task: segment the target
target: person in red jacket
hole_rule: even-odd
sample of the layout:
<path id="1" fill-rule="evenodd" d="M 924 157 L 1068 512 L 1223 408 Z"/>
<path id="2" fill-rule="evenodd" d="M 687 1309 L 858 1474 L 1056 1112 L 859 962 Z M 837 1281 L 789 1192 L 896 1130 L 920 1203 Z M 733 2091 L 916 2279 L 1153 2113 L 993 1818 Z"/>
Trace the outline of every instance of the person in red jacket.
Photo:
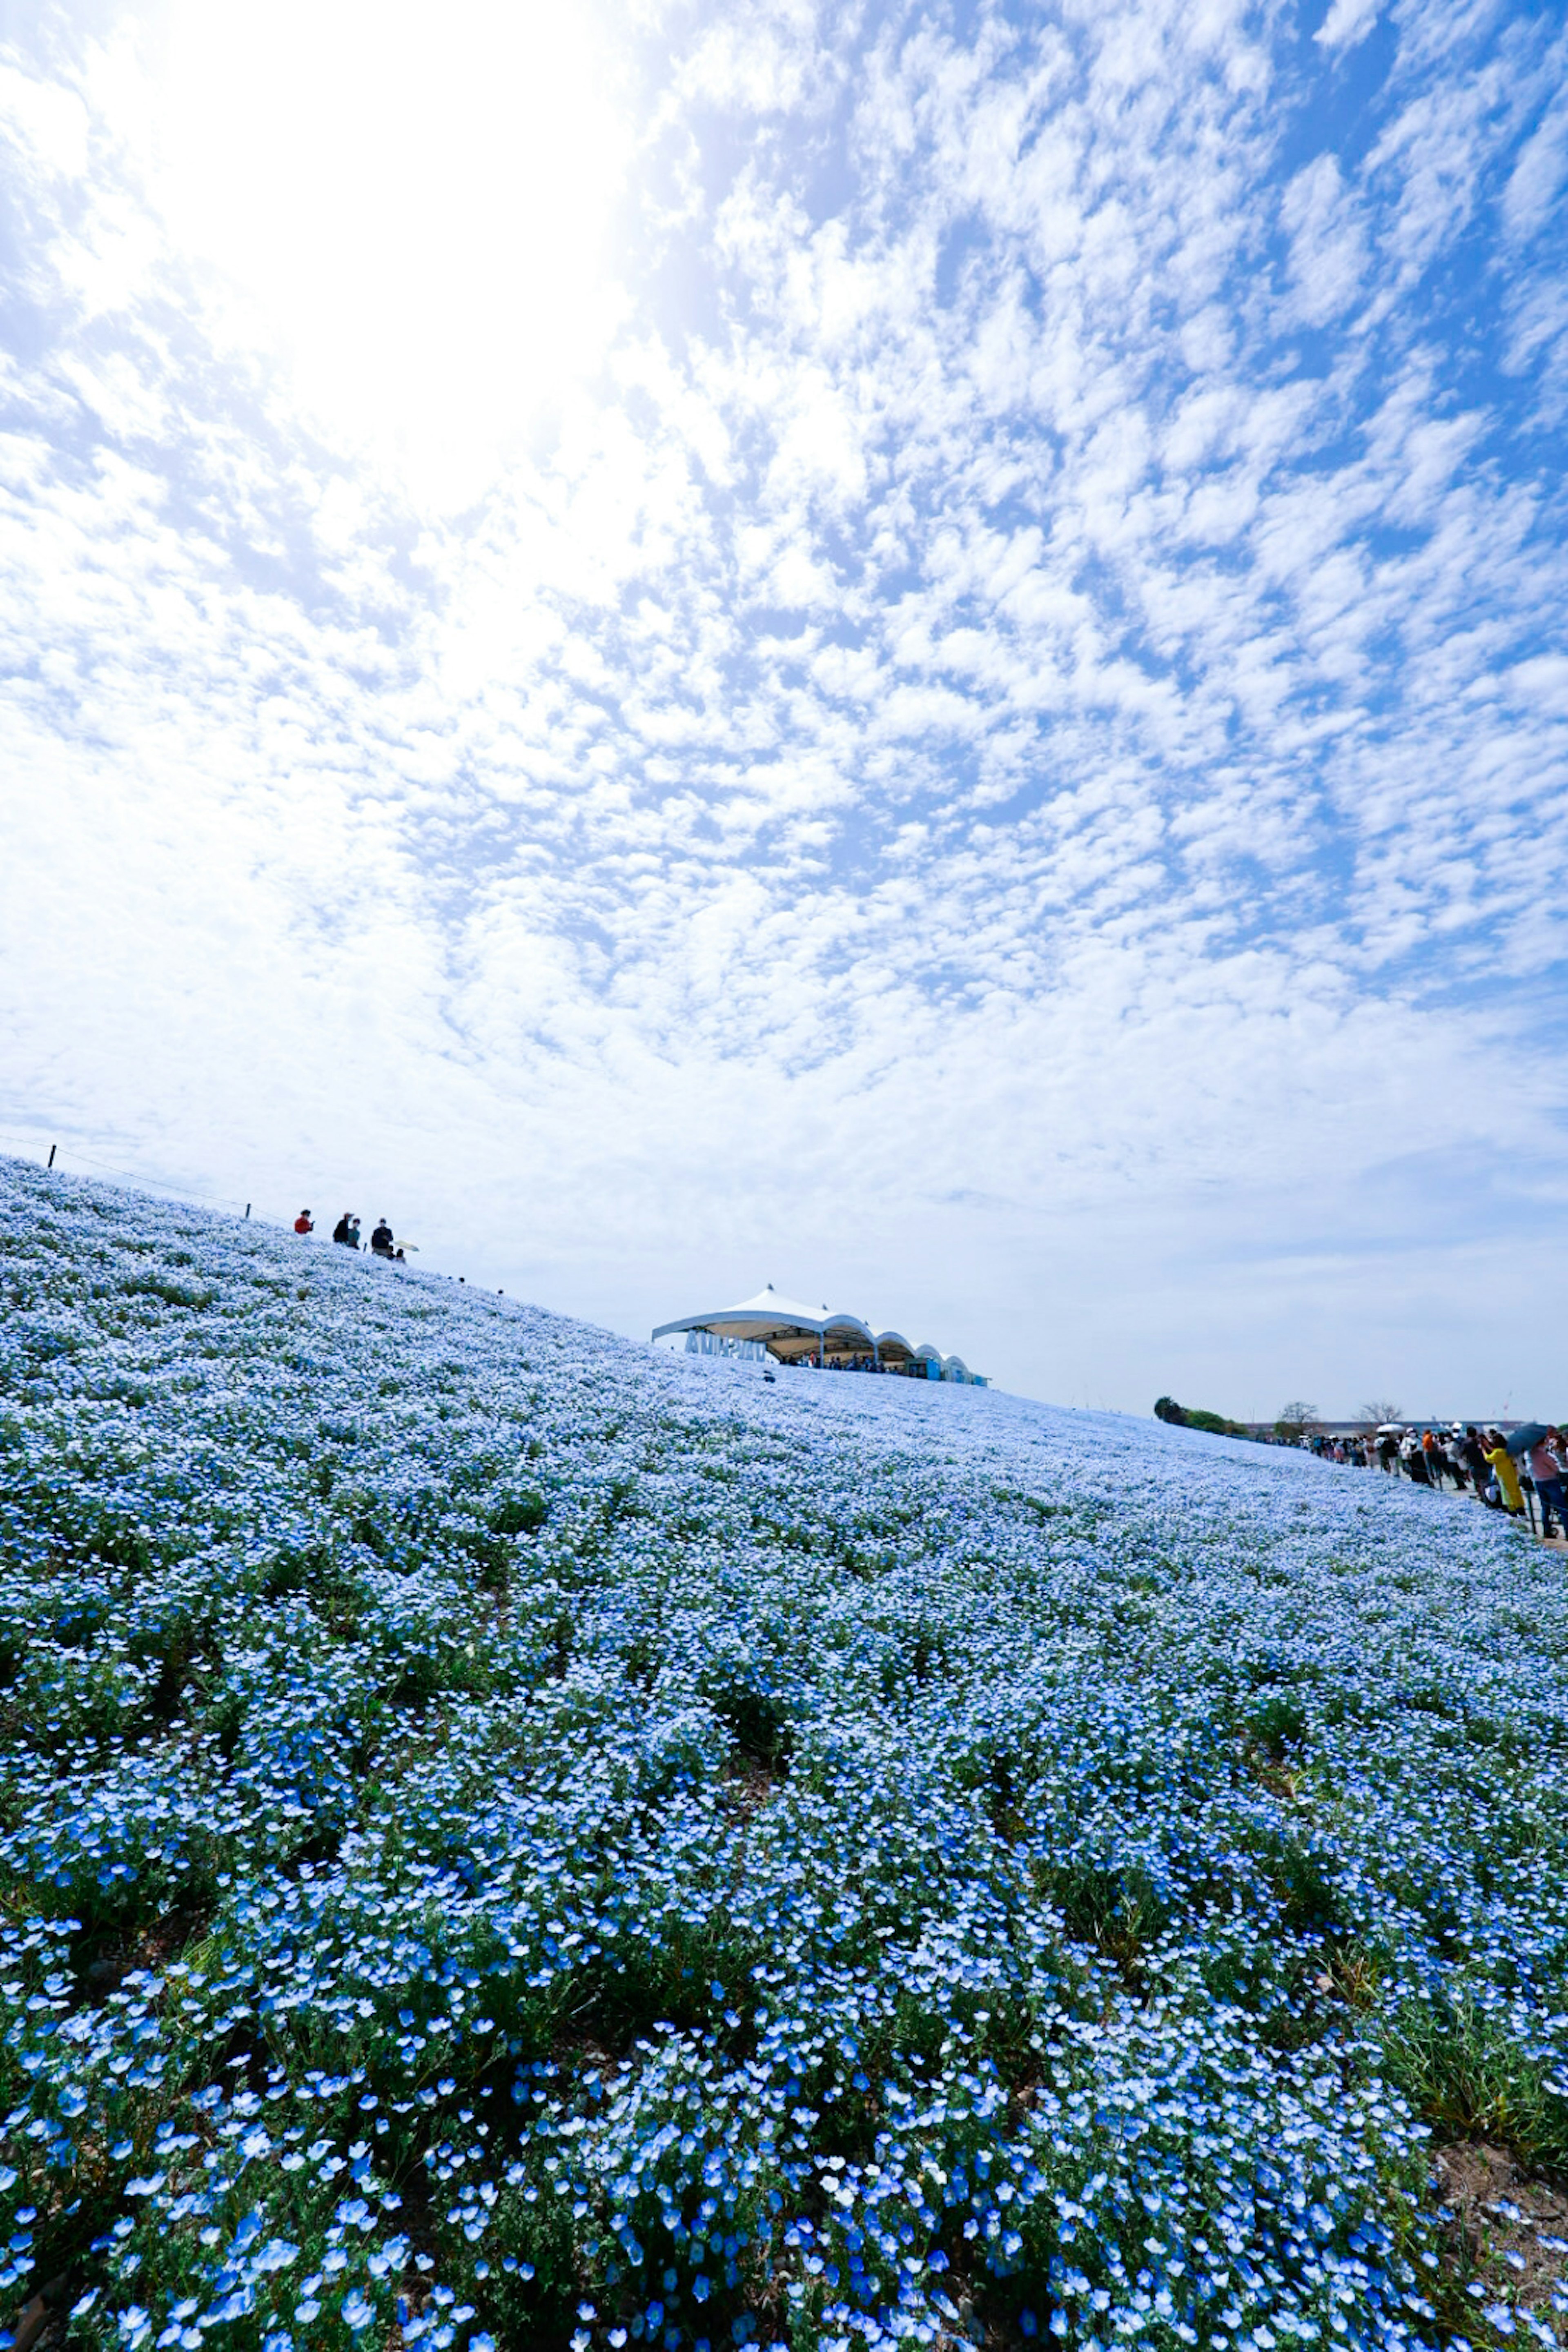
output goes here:
<path id="1" fill-rule="evenodd" d="M 294 1223 L 294 1230 L 297 1234 L 304 1235 L 312 1233 L 314 1228 L 310 1213 L 308 1208 L 301 1211 Z"/>

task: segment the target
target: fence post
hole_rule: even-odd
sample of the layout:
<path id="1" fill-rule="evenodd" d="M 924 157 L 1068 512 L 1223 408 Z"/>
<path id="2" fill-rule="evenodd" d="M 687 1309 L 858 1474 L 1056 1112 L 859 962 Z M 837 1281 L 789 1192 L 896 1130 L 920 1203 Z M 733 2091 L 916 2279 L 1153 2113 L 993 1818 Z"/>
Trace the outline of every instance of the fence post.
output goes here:
<path id="1" fill-rule="evenodd" d="M 52 1170 L 55 1160 L 58 1145 L 51 1145 L 47 1167 Z"/>
<path id="2" fill-rule="evenodd" d="M 249 1220 L 251 1210 L 251 1204 L 248 1201 L 246 1205 L 245 1215 L 246 1219 Z"/>

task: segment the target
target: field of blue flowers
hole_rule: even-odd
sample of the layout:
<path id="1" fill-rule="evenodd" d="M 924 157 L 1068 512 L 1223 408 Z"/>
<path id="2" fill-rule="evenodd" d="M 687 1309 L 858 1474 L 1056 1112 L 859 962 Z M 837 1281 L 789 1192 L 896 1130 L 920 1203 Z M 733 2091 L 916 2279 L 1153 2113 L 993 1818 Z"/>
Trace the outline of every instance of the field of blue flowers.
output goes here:
<path id="1" fill-rule="evenodd" d="M 969 1390 L 675 1358 L 338 1249 L 0 1162 L 0 2329 L 103 2351 L 765 2346 L 1413 2346 L 1553 2336 L 1562 2241 L 1533 2249 L 1531 2294 L 1456 2264 L 1431 2160 L 1440 2141 L 1489 2137 L 1546 2179 L 1568 2166 L 1568 1613 L 1560 1559 L 1474 1508 L 1367 1474 Z"/>

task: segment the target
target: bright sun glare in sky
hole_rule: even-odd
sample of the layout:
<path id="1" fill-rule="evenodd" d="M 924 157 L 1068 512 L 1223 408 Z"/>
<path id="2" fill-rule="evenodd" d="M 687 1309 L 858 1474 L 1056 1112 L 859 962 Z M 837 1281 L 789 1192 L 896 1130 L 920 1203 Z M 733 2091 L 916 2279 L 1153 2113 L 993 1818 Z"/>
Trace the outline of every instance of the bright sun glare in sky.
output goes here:
<path id="1" fill-rule="evenodd" d="M 426 485 L 457 496 L 480 487 L 487 461 L 554 400 L 602 348 L 616 304 L 607 251 L 610 216 L 625 172 L 629 136 L 610 89 L 613 57 L 593 9 L 570 0 L 174 0 L 159 79 L 156 176 L 160 205 L 178 242 L 247 298 L 267 338 L 289 358 L 301 400 L 331 430 L 388 446 Z"/>

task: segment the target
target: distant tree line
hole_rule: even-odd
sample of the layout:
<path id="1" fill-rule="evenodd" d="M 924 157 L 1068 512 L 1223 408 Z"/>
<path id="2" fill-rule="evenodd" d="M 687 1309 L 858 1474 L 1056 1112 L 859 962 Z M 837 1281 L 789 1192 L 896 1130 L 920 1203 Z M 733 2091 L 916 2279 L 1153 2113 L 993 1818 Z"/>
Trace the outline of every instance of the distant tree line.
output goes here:
<path id="1" fill-rule="evenodd" d="M 1254 1432 L 1244 1424 L 1206 1410 L 1183 1407 L 1169 1396 L 1162 1396 L 1155 1403 L 1153 1410 L 1156 1417 L 1171 1424 L 1191 1427 L 1215 1433 L 1244 1437 L 1254 1435 Z"/>
<path id="2" fill-rule="evenodd" d="M 1282 1406 L 1271 1430 L 1263 1424 L 1247 1424 L 1206 1410 L 1184 1407 L 1166 1394 L 1156 1401 L 1153 1409 L 1155 1416 L 1167 1423 L 1194 1428 L 1213 1433 L 1264 1441 L 1271 1438 L 1295 1444 L 1317 1426 L 1317 1406 L 1302 1401 L 1292 1401 Z"/>

